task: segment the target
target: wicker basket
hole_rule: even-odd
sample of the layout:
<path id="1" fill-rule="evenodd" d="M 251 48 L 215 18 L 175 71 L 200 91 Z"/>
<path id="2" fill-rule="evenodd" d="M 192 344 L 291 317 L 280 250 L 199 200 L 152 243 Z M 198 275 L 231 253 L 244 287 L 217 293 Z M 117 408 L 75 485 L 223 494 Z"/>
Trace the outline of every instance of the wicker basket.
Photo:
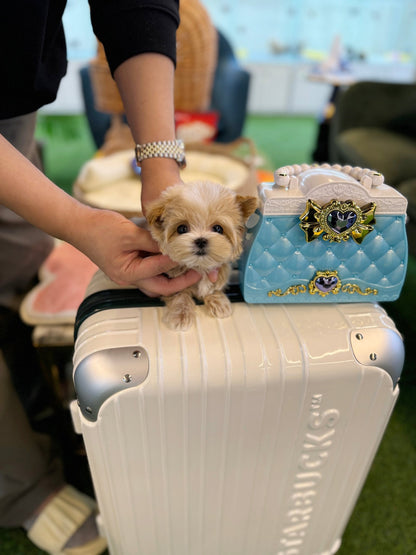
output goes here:
<path id="1" fill-rule="evenodd" d="M 175 74 L 175 110 L 203 112 L 207 110 L 210 104 L 214 74 L 217 61 L 217 54 L 218 40 L 216 30 L 206 10 L 199 0 L 180 0 L 180 12 L 181 22 L 176 35 L 177 45 L 177 64 Z"/>
<path id="2" fill-rule="evenodd" d="M 134 151 L 135 143 L 130 128 L 122 119 L 122 115 L 118 114 L 112 114 L 111 123 L 109 128 L 105 134 L 103 145 L 99 148 L 102 155 L 106 156 L 113 153 L 124 150 L 129 149 L 133 152 Z"/>
<path id="3" fill-rule="evenodd" d="M 102 43 L 98 42 L 97 49 L 97 57 L 92 60 L 89 65 L 89 69 L 94 96 L 95 108 L 99 111 L 112 114 L 124 114 L 124 106 L 117 86 L 111 74 L 107 61 Z"/>

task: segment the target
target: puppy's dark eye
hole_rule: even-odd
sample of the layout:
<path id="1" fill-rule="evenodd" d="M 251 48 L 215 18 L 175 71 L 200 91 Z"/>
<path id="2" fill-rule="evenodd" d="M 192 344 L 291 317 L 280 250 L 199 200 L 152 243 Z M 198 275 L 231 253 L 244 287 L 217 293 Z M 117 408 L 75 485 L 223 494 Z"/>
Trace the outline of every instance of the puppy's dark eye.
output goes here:
<path id="1" fill-rule="evenodd" d="M 216 233 L 223 234 L 224 231 L 222 226 L 218 224 L 217 224 L 212 227 L 212 231 Z"/>
<path id="2" fill-rule="evenodd" d="M 189 230 L 187 225 L 183 224 L 182 224 L 177 227 L 177 233 L 180 234 L 184 234 L 188 232 Z"/>

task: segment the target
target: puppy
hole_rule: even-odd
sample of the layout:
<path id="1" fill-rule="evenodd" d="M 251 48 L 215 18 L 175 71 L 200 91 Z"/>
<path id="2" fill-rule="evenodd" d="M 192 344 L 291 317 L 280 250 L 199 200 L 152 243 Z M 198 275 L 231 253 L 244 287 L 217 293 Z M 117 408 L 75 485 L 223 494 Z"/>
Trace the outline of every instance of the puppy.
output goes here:
<path id="1" fill-rule="evenodd" d="M 159 243 L 162 253 L 167 255 L 179 265 L 167 274 L 171 277 L 175 277 L 190 269 L 194 269 L 201 273 L 203 277 L 197 284 L 174 295 L 162 298 L 167 307 L 164 320 L 170 329 L 187 330 L 195 321 L 195 305 L 192 297 L 202 300 L 210 316 L 221 318 L 229 316 L 232 311 L 230 301 L 223 292 L 229 278 L 232 262 L 238 258 L 242 251 L 242 242 L 246 221 L 257 207 L 257 197 L 241 196 L 221 185 L 209 182 L 196 182 L 198 183 L 181 184 L 170 187 L 163 192 L 160 198 L 149 206 L 147 218 L 150 231 L 154 239 Z M 218 280 L 213 284 L 208 277 L 208 273 L 214 269 L 218 269 Z"/>

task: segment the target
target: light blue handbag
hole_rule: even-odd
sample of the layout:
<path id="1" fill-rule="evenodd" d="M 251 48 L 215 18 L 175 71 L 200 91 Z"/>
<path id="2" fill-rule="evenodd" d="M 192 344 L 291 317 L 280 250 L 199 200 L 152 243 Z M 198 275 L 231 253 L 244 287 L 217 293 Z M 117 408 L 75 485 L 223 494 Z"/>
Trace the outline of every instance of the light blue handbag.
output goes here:
<path id="1" fill-rule="evenodd" d="M 260 207 L 248 222 L 243 254 L 240 260 L 240 288 L 247 303 L 375 302 L 390 301 L 398 298 L 404 281 L 407 265 L 407 241 L 405 227 L 407 201 L 397 190 L 385 184 L 383 176 L 373 170 L 334 165 L 311 166 L 305 164 L 279 168 L 275 173 L 275 183 L 263 183 L 259 185 Z"/>

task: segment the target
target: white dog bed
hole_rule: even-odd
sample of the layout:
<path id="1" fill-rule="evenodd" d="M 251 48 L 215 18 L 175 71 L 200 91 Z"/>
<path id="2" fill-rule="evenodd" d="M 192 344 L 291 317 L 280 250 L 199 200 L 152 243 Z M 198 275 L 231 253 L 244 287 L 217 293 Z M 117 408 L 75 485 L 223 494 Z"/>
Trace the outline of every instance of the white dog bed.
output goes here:
<path id="1" fill-rule="evenodd" d="M 84 164 L 73 188 L 74 196 L 85 203 L 96 207 L 116 210 L 128 217 L 138 216 L 142 215 L 140 198 L 141 192 L 141 183 L 140 178 L 134 171 L 134 156 L 131 150 L 125 150 L 106 156 L 97 157 Z M 256 194 L 256 184 L 255 173 L 252 162 L 243 160 L 227 153 L 224 148 L 224 153 L 218 152 L 219 148 L 206 146 L 207 150 L 187 149 L 187 167 L 181 171 L 181 176 L 184 182 L 199 181 L 213 181 L 219 183 L 243 194 Z"/>

